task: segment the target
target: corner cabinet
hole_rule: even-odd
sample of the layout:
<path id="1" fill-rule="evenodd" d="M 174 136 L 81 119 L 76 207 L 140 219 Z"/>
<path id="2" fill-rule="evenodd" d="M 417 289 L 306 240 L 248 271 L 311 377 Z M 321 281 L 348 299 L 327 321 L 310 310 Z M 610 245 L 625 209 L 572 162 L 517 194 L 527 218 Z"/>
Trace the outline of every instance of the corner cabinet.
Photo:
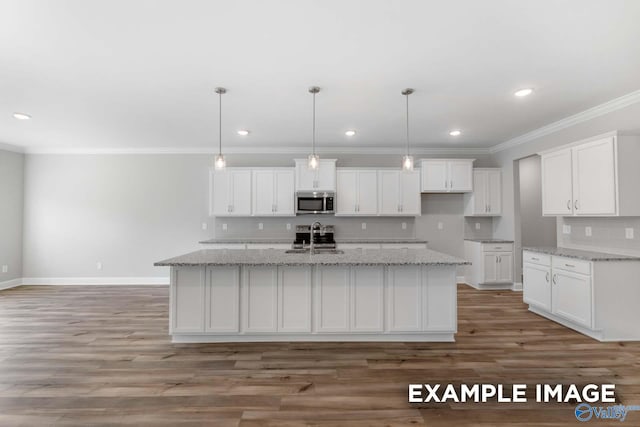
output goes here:
<path id="1" fill-rule="evenodd" d="M 637 160 L 640 156 L 640 136 L 625 136 L 614 132 L 541 153 L 543 216 L 640 216 L 640 194 L 635 187 L 640 180 L 640 169 L 637 164 Z"/>
<path id="2" fill-rule="evenodd" d="M 434 193 L 453 192 L 460 193 L 473 191 L 473 163 L 474 159 L 423 159 L 420 161 L 421 169 L 421 191 L 424 193 Z"/>
<path id="3" fill-rule="evenodd" d="M 251 170 L 242 168 L 228 168 L 222 171 L 217 171 L 212 168 L 209 173 L 210 183 L 210 201 L 209 211 L 211 216 L 250 216 L 252 212 L 251 207 Z"/>
<path id="4" fill-rule="evenodd" d="M 295 191 L 336 191 L 336 159 L 320 159 L 318 168 L 314 170 L 308 168 L 308 164 L 306 159 L 295 159 Z"/>
<path id="5" fill-rule="evenodd" d="M 489 288 L 493 289 L 500 288 L 512 288 L 513 284 L 514 259 L 513 254 L 513 243 L 508 242 L 500 243 L 487 243 L 465 240 L 464 244 L 465 250 L 465 259 L 471 261 L 471 265 L 465 266 L 465 282 L 469 285 L 478 289 Z"/>
<path id="6" fill-rule="evenodd" d="M 339 168 L 336 173 L 337 179 L 337 189 L 336 191 L 337 203 L 336 215 L 348 215 L 352 216 L 365 215 L 377 215 L 378 211 L 377 200 L 378 195 L 377 182 L 377 171 L 369 169 L 345 169 Z"/>
<path id="7" fill-rule="evenodd" d="M 253 183 L 252 191 L 253 197 L 253 203 L 252 216 L 295 216 L 294 201 L 295 185 L 294 168 L 282 168 L 280 169 L 253 169 L 252 173 Z"/>
<path id="8" fill-rule="evenodd" d="M 501 169 L 489 168 L 477 168 L 473 170 L 473 192 L 464 194 L 464 216 L 497 216 L 501 215 L 502 196 L 502 178 Z"/>
<path id="9" fill-rule="evenodd" d="M 420 175 L 418 171 L 378 170 L 378 211 L 380 215 L 389 216 L 421 216 L 420 180 Z"/>

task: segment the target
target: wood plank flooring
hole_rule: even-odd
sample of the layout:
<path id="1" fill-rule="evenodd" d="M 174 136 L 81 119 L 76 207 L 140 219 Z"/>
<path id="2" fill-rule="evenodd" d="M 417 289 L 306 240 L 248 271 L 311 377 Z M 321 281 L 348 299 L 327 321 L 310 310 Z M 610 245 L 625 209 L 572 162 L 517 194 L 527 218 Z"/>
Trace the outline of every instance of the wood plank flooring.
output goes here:
<path id="1" fill-rule="evenodd" d="M 459 284 L 459 330 L 456 343 L 272 343 L 250 344 L 171 344 L 168 335 L 168 288 L 164 286 L 25 286 L 0 292 L 0 426 L 27 425 L 168 425 L 275 426 L 314 425 L 358 426 L 381 425 L 483 426 L 575 425 L 574 404 L 469 404 L 441 404 L 411 405 L 406 402 L 408 383 L 523 383 L 531 385 L 539 383 L 616 383 L 616 394 L 621 403 L 640 405 L 640 343 L 600 343 L 526 311 L 521 294 L 508 291 L 478 291 Z M 629 414 L 624 426 L 640 425 L 640 412 Z"/>

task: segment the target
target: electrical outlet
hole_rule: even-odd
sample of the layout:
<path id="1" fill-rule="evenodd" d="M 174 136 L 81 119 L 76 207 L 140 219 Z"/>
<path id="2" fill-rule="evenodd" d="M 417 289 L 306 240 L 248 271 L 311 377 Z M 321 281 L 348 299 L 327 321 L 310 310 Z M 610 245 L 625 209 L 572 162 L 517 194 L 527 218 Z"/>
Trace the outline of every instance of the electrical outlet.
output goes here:
<path id="1" fill-rule="evenodd" d="M 261 222 L 259 223 L 258 224 L 258 228 L 259 230 L 263 230 L 264 228 L 263 223 Z"/>
<path id="2" fill-rule="evenodd" d="M 592 236 L 592 227 L 588 226 L 586 226 L 585 229 L 585 236 L 590 237 Z"/>
<path id="3" fill-rule="evenodd" d="M 224 223 L 222 225 L 222 230 L 225 231 L 228 229 L 227 225 L 228 224 Z"/>
<path id="4" fill-rule="evenodd" d="M 365 222 L 364 221 L 361 225 L 362 230 L 366 230 L 367 226 Z"/>
<path id="5" fill-rule="evenodd" d="M 437 224 L 438 230 L 443 230 L 444 228 L 444 224 L 442 222 L 438 222 Z"/>
<path id="6" fill-rule="evenodd" d="M 476 230 L 480 230 L 481 228 L 481 224 L 479 223 L 475 223 L 475 228 Z"/>
<path id="7" fill-rule="evenodd" d="M 202 225 L 202 230 L 207 230 L 208 226 L 206 222 L 203 222 Z"/>
<path id="8" fill-rule="evenodd" d="M 102 262 L 97 262 L 96 265 L 97 270 L 102 270 L 103 267 Z"/>
<path id="9" fill-rule="evenodd" d="M 566 225 L 563 225 L 563 234 L 571 234 L 571 227 L 572 226 L 564 224 Z"/>
<path id="10" fill-rule="evenodd" d="M 8 265 L 3 265 L 2 268 L 2 273 L 8 273 Z"/>
<path id="11" fill-rule="evenodd" d="M 402 222 L 401 225 L 402 230 L 406 230 L 407 228 L 407 224 L 406 222 Z"/>
<path id="12" fill-rule="evenodd" d="M 288 223 L 286 225 L 286 230 L 291 230 L 291 225 L 292 224 Z"/>
<path id="13" fill-rule="evenodd" d="M 634 228 L 625 228 L 625 238 L 628 239 L 634 239 Z"/>

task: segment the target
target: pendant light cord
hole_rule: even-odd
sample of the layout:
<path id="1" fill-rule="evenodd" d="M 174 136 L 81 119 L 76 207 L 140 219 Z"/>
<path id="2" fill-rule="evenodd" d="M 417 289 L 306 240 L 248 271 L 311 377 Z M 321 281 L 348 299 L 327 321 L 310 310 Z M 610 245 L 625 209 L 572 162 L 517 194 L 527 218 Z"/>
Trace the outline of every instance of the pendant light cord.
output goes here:
<path id="1" fill-rule="evenodd" d="M 409 94 L 405 94 L 406 100 L 406 142 L 407 148 L 406 153 L 408 157 L 409 154 L 409 104 Z"/>
<path id="2" fill-rule="evenodd" d="M 221 145 L 221 141 L 222 129 L 221 130 L 222 124 L 222 100 L 221 102 L 222 96 L 222 92 L 220 92 L 219 95 L 219 155 L 222 155 Z"/>
<path id="3" fill-rule="evenodd" d="M 316 93 L 314 92 L 312 93 L 313 97 L 313 114 L 312 135 L 312 154 L 315 155 L 315 148 L 316 128 L 316 100 L 315 102 Z"/>

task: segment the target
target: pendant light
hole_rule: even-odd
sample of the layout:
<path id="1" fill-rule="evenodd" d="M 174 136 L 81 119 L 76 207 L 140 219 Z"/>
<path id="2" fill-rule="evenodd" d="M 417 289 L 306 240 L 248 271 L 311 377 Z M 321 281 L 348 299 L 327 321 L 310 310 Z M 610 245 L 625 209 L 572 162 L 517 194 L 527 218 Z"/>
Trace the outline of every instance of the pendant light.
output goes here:
<path id="1" fill-rule="evenodd" d="M 313 112 L 312 135 L 312 152 L 308 158 L 308 168 L 314 170 L 318 169 L 319 165 L 319 157 L 315 151 L 316 126 L 315 113 L 316 107 L 316 103 L 315 98 L 317 93 L 320 92 L 320 88 L 316 86 L 309 87 L 309 91 L 313 96 Z"/>
<path id="2" fill-rule="evenodd" d="M 409 97 L 414 91 L 414 89 L 406 88 L 401 93 L 405 96 L 406 100 L 406 155 L 402 159 L 402 169 L 406 171 L 412 171 L 414 168 L 414 158 L 410 154 L 409 145 L 410 147 L 409 130 Z"/>
<path id="3" fill-rule="evenodd" d="M 226 161 L 224 156 L 222 153 L 222 103 L 221 98 L 222 100 L 222 95 L 226 93 L 226 89 L 222 87 L 216 87 L 215 91 L 219 96 L 219 153 L 215 157 L 214 165 L 216 170 L 224 170 L 226 167 Z"/>

